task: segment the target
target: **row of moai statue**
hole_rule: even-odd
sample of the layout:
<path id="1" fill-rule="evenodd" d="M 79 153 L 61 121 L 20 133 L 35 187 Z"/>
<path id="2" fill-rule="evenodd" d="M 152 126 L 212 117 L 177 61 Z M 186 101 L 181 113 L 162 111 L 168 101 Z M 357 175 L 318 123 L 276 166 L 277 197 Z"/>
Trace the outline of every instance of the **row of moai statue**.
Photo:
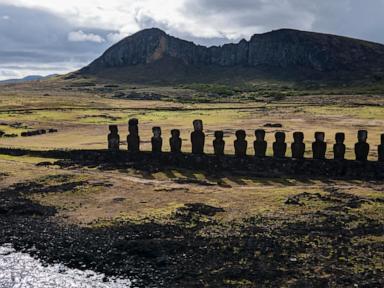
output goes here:
<path id="1" fill-rule="evenodd" d="M 200 155 L 204 154 L 205 138 L 205 134 L 203 131 L 203 122 L 200 120 L 193 121 L 194 130 L 191 134 L 192 154 Z M 361 161 L 366 161 L 368 157 L 370 146 L 367 142 L 368 134 L 367 130 L 359 130 L 357 136 L 358 140 L 354 148 L 356 160 Z M 129 134 L 127 138 L 128 151 L 134 153 L 140 151 L 140 140 L 138 126 L 138 120 L 134 118 L 129 120 Z M 324 132 L 315 132 L 315 140 L 312 144 L 313 159 L 326 159 L 327 145 Z M 292 158 L 299 159 L 304 159 L 306 148 L 304 141 L 304 134 L 301 132 L 294 132 L 293 135 L 294 142 L 291 144 Z M 273 156 L 276 158 L 282 158 L 286 157 L 287 147 L 285 132 L 275 132 L 275 141 L 273 144 Z M 236 131 L 236 140 L 234 141 L 235 155 L 238 157 L 245 157 L 247 154 L 248 143 L 246 139 L 246 133 L 243 129 Z M 255 131 L 256 140 L 254 142 L 255 157 L 265 157 L 267 150 L 267 143 L 265 139 L 266 132 L 262 128 Z M 339 160 L 345 159 L 346 147 L 344 143 L 345 137 L 345 133 L 336 133 L 335 138 L 336 143 L 333 146 L 334 159 Z M 120 137 L 118 133 L 118 127 L 115 125 L 109 125 L 110 133 L 108 136 L 108 149 L 112 151 L 118 151 L 120 144 Z M 223 131 L 216 131 L 214 134 L 215 139 L 213 140 L 214 154 L 217 156 L 223 156 L 225 146 L 224 135 Z M 161 153 L 163 144 L 160 127 L 153 127 L 153 137 L 151 138 L 152 150 L 153 153 Z M 169 142 L 172 153 L 181 153 L 182 141 L 180 137 L 180 130 L 173 128 Z M 381 136 L 381 143 L 378 147 L 378 160 L 384 163 L 384 133 Z"/>

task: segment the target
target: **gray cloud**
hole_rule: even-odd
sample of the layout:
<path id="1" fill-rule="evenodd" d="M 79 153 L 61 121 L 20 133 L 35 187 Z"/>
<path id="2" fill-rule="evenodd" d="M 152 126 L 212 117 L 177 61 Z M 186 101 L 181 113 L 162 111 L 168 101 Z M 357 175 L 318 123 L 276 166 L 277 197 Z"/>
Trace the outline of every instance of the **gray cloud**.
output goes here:
<path id="1" fill-rule="evenodd" d="M 47 73 L 59 71 L 62 72 L 82 66 L 101 54 L 112 43 L 105 40 L 109 34 L 117 31 L 98 29 L 89 29 L 82 27 L 75 27 L 59 16 L 47 11 L 35 9 L 26 8 L 4 5 L 0 5 L 1 14 L 5 16 L 0 17 L 0 77 L 11 73 L 14 77 L 14 71 L 22 72 L 22 70 L 32 71 L 46 71 Z M 14 70 L 10 70 L 10 64 L 12 64 Z"/>
<path id="2" fill-rule="evenodd" d="M 156 27 L 165 31 L 172 36 L 194 42 L 201 45 L 209 46 L 216 45 L 220 45 L 224 43 L 227 43 L 231 41 L 229 38 L 224 35 L 221 37 L 197 37 L 190 33 L 181 30 L 176 27 L 174 27 L 169 23 L 165 21 L 159 21 L 148 15 L 141 13 L 140 16 L 136 15 L 135 21 L 141 29 Z"/>
<path id="3" fill-rule="evenodd" d="M 384 0 L 372 0 L 368 1 L 350 0 L 343 0 L 341 1 L 334 1 L 328 5 L 320 5 L 314 9 L 316 20 L 313 25 L 313 29 L 325 32 L 353 37 L 377 42 L 384 43 L 384 32 L 383 34 L 384 20 L 383 14 L 384 8 Z"/>
<path id="4" fill-rule="evenodd" d="M 73 31 L 68 34 L 68 40 L 71 42 L 91 42 L 100 43 L 105 42 L 105 39 L 103 38 L 99 35 L 91 33 L 86 33 L 81 30 L 77 30 L 79 31 Z"/>
<path id="5" fill-rule="evenodd" d="M 219 32 L 228 35 L 231 30 L 238 29 L 232 32 L 243 32 L 244 37 L 249 37 L 252 33 L 263 32 L 275 29 L 284 28 L 291 28 L 337 34 L 384 43 L 384 33 L 382 33 L 382 27 L 384 27 L 384 20 L 382 13 L 384 10 L 384 0 L 372 0 L 368 1 L 352 0 L 323 0 L 319 1 L 303 0 L 239 0 L 235 1 L 227 0 L 187 0 L 183 12 L 190 17 L 202 22 L 207 23 Z"/>
<path id="6" fill-rule="evenodd" d="M 372 0 L 368 1 L 354 0 L 199 0 L 183 0 L 181 6 L 171 5 L 167 8 L 175 6 L 172 16 L 163 15 L 154 5 L 152 1 L 133 1 L 137 3 L 144 3 L 137 9 L 130 6 L 131 1 L 112 1 L 115 6 L 110 3 L 98 8 L 91 18 L 81 17 L 83 13 L 88 15 L 87 10 L 76 9 L 76 17 L 89 20 L 77 21 L 82 25 L 74 24 L 74 19 L 64 13 L 59 15 L 47 10 L 0 4 L 0 79 L 10 75 L 32 72 L 50 73 L 63 72 L 79 68 L 93 60 L 112 44 L 125 36 L 124 32 L 153 27 L 157 27 L 174 36 L 208 46 L 240 41 L 243 38 L 249 38 L 254 34 L 281 28 L 290 28 L 337 34 L 384 43 L 384 34 L 382 30 L 384 19 L 381 14 L 384 9 L 384 0 Z M 117 10 L 119 17 L 115 17 L 113 9 Z M 107 27 L 115 27 L 108 31 Z M 112 10 L 107 9 L 113 6 Z"/>

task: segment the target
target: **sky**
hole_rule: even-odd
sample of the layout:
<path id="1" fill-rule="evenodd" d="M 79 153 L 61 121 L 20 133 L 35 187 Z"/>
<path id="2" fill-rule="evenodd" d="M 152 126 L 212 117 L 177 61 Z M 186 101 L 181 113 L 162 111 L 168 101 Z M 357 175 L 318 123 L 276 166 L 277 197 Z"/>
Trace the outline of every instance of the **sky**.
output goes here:
<path id="1" fill-rule="evenodd" d="M 210 46 L 239 41 L 244 38 L 249 39 L 253 34 L 262 33 L 281 28 L 289 28 L 335 34 L 384 43 L 384 0 L 107 0 L 0 0 L 0 80 L 23 77 L 29 75 L 46 75 L 56 73 L 66 73 L 83 67 L 102 54 L 107 48 L 125 37 L 145 28 L 157 27 L 174 36 L 192 41 L 198 44 Z"/>

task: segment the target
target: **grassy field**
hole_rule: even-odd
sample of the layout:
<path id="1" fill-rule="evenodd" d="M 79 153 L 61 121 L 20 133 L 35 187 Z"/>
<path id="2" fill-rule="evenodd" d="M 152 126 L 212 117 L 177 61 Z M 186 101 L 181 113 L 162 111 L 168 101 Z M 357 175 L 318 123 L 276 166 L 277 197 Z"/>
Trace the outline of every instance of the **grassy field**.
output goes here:
<path id="1" fill-rule="evenodd" d="M 184 142 L 183 151 L 190 151 L 189 137 L 194 119 L 203 119 L 207 136 L 207 153 L 212 152 L 213 131 L 218 130 L 225 130 L 226 152 L 233 153 L 234 132 L 238 129 L 246 129 L 249 149 L 248 153 L 253 154 L 254 129 L 262 128 L 266 123 L 281 123 L 283 128 L 266 128 L 269 148 L 274 140 L 274 132 L 279 131 L 287 132 L 287 142 L 291 143 L 293 131 L 304 131 L 308 157 L 311 153 L 310 148 L 315 131 L 324 131 L 329 145 L 328 154 L 330 158 L 335 132 L 346 132 L 347 158 L 353 159 L 353 146 L 356 141 L 356 134 L 358 129 L 368 129 L 371 148 L 370 159 L 377 158 L 377 147 L 384 126 L 383 99 L 380 95 L 293 95 L 277 100 L 262 96 L 258 101 L 248 100 L 245 94 L 241 99 L 242 92 L 234 98 L 223 96 L 222 103 L 200 103 L 196 102 L 184 103 L 174 100 L 178 97 L 194 95 L 199 92 L 190 88 L 156 87 L 134 87 L 135 93 L 154 93 L 170 96 L 166 101 L 152 100 L 135 100 L 117 99 L 113 97 L 115 92 L 105 92 L 100 88 L 91 86 L 90 91 L 77 88 L 73 90 L 63 90 L 56 82 L 45 84 L 6 86 L 0 91 L 0 129 L 8 134 L 19 134 L 27 130 L 56 128 L 60 132 L 56 134 L 24 138 L 1 138 L 0 146 L 47 149 L 56 148 L 105 148 L 109 124 L 118 124 L 123 145 L 127 134 L 127 120 L 132 117 L 137 117 L 140 122 L 140 133 L 144 150 L 150 150 L 151 126 L 161 126 L 163 130 L 164 149 L 169 151 L 168 140 L 171 128 L 181 129 Z M 267 151 L 271 155 L 271 148 Z"/>
<path id="2" fill-rule="evenodd" d="M 59 133 L 28 137 L 0 138 L 0 146 L 5 147 L 40 149 L 94 149 L 105 148 L 109 124 L 118 124 L 123 148 L 125 150 L 128 118 L 137 117 L 140 122 L 140 133 L 143 150 L 150 150 L 151 127 L 162 126 L 164 141 L 164 150 L 169 151 L 168 139 L 171 129 L 177 128 L 182 131 L 183 151 L 191 151 L 189 135 L 192 130 L 192 120 L 203 119 L 207 138 L 206 153 L 212 153 L 213 134 L 215 130 L 225 130 L 226 153 L 233 153 L 234 132 L 238 129 L 247 130 L 248 154 L 253 155 L 254 130 L 262 127 L 268 123 L 281 123 L 283 128 L 263 128 L 267 131 L 268 155 L 272 155 L 271 148 L 275 131 L 283 131 L 287 133 L 287 142 L 291 143 L 293 131 L 301 131 L 305 132 L 306 156 L 311 157 L 311 145 L 315 131 L 325 131 L 328 145 L 328 157 L 332 157 L 332 148 L 335 132 L 346 132 L 347 158 L 354 159 L 353 147 L 356 140 L 356 134 L 358 129 L 368 129 L 371 148 L 370 159 L 375 160 L 381 132 L 384 133 L 384 97 L 377 95 L 316 95 L 316 90 L 307 95 L 293 95 L 277 100 L 262 97 L 259 101 L 234 99 L 224 97 L 223 103 L 182 103 L 170 99 L 166 101 L 154 100 L 136 100 L 118 99 L 111 97 L 111 93 L 93 92 L 94 86 L 90 86 L 90 91 L 77 88 L 73 90 L 62 90 L 63 84 L 48 81 L 41 83 L 4 86 L 0 93 L 0 129 L 8 134 L 37 129 L 57 128 Z M 136 183 L 136 179 L 145 179 L 146 175 L 135 174 L 126 176 L 117 173 L 103 177 L 112 181 L 116 194 L 108 192 L 109 197 L 105 200 L 103 191 L 89 189 L 72 194 L 51 195 L 44 197 L 44 201 L 52 201 L 66 208 L 78 195 L 88 204 L 82 207 L 82 215 L 93 206 L 102 206 L 96 213 L 90 212 L 90 219 L 123 217 L 136 219 L 139 214 L 143 217 L 168 214 L 186 202 L 201 202 L 220 205 L 230 205 L 230 219 L 250 214 L 255 211 L 281 211 L 282 199 L 301 190 L 320 192 L 324 189 L 324 184 L 315 182 L 299 183 L 293 180 L 239 179 L 227 179 L 222 182 L 232 189 L 212 188 L 210 193 L 204 193 L 206 186 L 200 189 L 180 187 L 176 184 L 175 191 L 181 190 L 182 194 L 155 190 L 157 183 L 166 182 L 184 175 L 170 172 L 165 175 L 151 175 L 148 183 Z M 199 85 L 190 85 L 181 87 L 134 87 L 136 91 L 156 93 L 177 97 L 186 93 L 192 94 L 207 90 L 210 94 L 214 88 L 224 88 Z M 137 187 L 143 185 L 136 200 L 128 204 L 117 203 L 112 216 L 105 211 L 111 208 L 103 202 L 122 196 L 130 198 L 127 191 L 120 196 L 118 187 Z M 35 159 L 0 156 L 0 162 L 5 170 L 9 166 L 27 164 L 34 170 Z M 98 171 L 81 171 L 91 177 L 102 177 Z M 277 86 L 282 91 L 295 91 L 290 88 Z M 259 90 L 266 91 L 267 86 L 262 84 Z M 367 189 L 357 189 L 364 193 L 368 193 Z M 246 203 L 254 203 L 245 210 Z M 187 193 L 188 189 L 194 189 L 197 191 Z M 153 201 L 152 196 L 162 201 Z M 191 175 L 193 178 L 206 176 Z M 362 185 L 353 183 L 352 187 Z M 141 200 L 146 203 L 139 206 Z M 277 89 L 272 85 L 272 91 Z M 19 180 L 24 178 L 21 174 Z"/>
<path id="3" fill-rule="evenodd" d="M 39 149 L 94 149 L 105 148 L 109 124 L 118 124 L 124 150 L 128 118 L 138 117 L 143 150 L 150 150 L 151 126 L 162 126 L 165 150 L 169 150 L 168 140 L 171 129 L 180 128 L 183 140 L 183 151 L 191 151 L 189 137 L 194 119 L 202 119 L 207 137 L 206 152 L 212 153 L 213 131 L 225 130 L 226 153 L 233 153 L 234 132 L 238 129 L 247 130 L 248 153 L 253 154 L 254 131 L 268 123 L 281 123 L 283 128 L 267 128 L 268 154 L 272 154 L 271 147 L 275 131 L 286 131 L 288 144 L 292 141 L 292 131 L 304 131 L 307 148 L 306 156 L 311 157 L 310 147 L 316 131 L 325 131 L 328 145 L 327 157 L 332 157 L 331 149 L 336 132 L 346 132 L 347 158 L 353 159 L 353 147 L 358 129 L 368 129 L 371 148 L 369 159 L 376 160 L 380 135 L 384 130 L 384 96 L 373 89 L 376 94 L 361 94 L 335 93 L 321 94 L 293 89 L 283 97 L 258 96 L 254 99 L 242 90 L 229 93 L 224 87 L 215 87 L 226 95 L 221 103 L 206 101 L 199 103 L 198 98 L 206 98 L 213 88 L 202 86 L 164 87 L 123 87 L 141 93 L 155 93 L 164 95 L 165 100 L 133 100 L 116 98 L 114 89 L 104 91 L 105 86 L 68 87 L 59 82 L 38 83 L 33 84 L 3 86 L 0 90 L 0 129 L 8 134 L 19 134 L 28 130 L 56 128 L 58 133 L 29 137 L 0 138 L 0 147 Z M 173 215 L 187 204 L 200 203 L 224 209 L 213 216 L 200 217 L 197 222 L 189 221 L 186 228 L 207 222 L 206 226 L 196 232 L 203 237 L 240 233 L 235 225 L 244 225 L 245 218 L 262 217 L 276 220 L 276 227 L 288 222 L 315 221 L 317 213 L 331 213 L 333 205 L 343 200 L 328 199 L 335 191 L 344 197 L 358 197 L 364 204 L 343 211 L 356 220 L 344 224 L 351 229 L 368 219 L 384 225 L 383 181 L 360 181 L 296 179 L 264 179 L 223 175 L 219 178 L 196 171 L 174 170 L 156 172 L 134 171 L 101 171 L 95 168 L 82 167 L 67 169 L 56 166 L 41 167 L 36 163 L 56 160 L 25 157 L 0 156 L 0 191 L 17 183 L 33 182 L 49 187 L 75 182 L 71 189 L 59 192 L 54 189 L 25 196 L 38 204 L 57 207 L 60 221 L 93 228 L 113 226 L 117 223 L 136 223 L 155 222 L 165 224 L 178 224 Z M 353 236 L 354 245 L 370 243 L 379 247 L 368 262 L 363 265 L 361 259 L 349 259 L 352 269 L 367 271 L 384 271 L 383 257 L 384 233 Z M 305 196 L 301 201 L 301 205 L 286 205 L 287 198 Z M 246 282 L 226 280 L 229 287 L 241 287 Z M 190 101 L 177 101 L 184 95 L 190 96 Z M 289 88 L 278 88 L 281 93 Z"/>

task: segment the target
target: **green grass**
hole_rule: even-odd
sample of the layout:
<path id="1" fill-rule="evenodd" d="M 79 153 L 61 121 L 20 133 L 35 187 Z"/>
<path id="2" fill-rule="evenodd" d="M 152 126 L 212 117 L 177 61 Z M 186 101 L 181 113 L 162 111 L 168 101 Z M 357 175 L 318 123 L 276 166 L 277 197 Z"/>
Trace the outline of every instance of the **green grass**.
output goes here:
<path id="1" fill-rule="evenodd" d="M 36 164 L 42 162 L 53 162 L 57 160 L 58 159 L 48 158 L 35 157 L 27 156 L 16 156 L 4 155 L 0 155 L 0 160 L 3 160 L 17 162 L 33 164 Z"/>
<path id="2" fill-rule="evenodd" d="M 303 108 L 304 111 L 308 113 L 312 113 L 316 115 L 335 116 L 343 116 L 353 118 L 367 119 L 378 120 L 384 120 L 384 107 L 353 107 L 331 106 L 326 106 L 310 107 L 308 106 Z"/>

